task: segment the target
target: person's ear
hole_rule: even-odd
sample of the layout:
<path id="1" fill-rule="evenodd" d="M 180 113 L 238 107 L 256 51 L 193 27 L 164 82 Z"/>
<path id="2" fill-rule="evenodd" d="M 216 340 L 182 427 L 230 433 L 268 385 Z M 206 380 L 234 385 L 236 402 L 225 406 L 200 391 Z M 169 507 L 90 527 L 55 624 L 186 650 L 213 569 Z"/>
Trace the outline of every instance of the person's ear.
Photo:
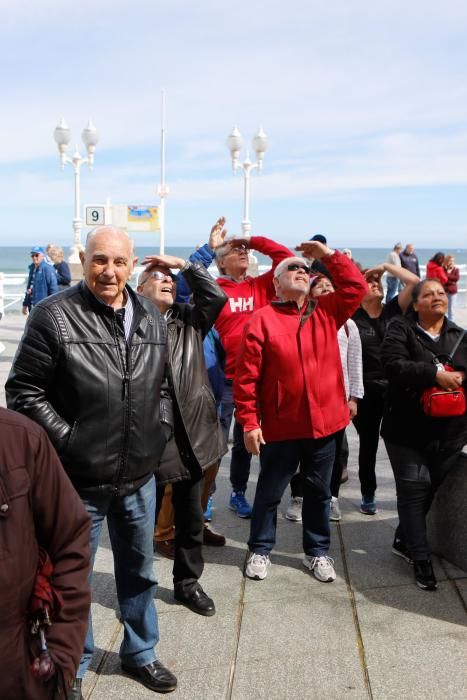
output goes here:
<path id="1" fill-rule="evenodd" d="M 85 252 L 81 250 L 80 252 L 79 250 L 79 255 L 80 261 L 83 267 L 84 267 L 85 259 Z"/>

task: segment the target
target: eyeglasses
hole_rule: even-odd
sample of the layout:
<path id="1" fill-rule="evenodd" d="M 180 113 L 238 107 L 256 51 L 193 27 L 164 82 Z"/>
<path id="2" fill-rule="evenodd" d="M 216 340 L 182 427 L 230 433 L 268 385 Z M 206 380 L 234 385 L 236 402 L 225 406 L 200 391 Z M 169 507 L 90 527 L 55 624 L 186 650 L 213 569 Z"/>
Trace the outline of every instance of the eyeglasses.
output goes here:
<path id="1" fill-rule="evenodd" d="M 146 281 L 151 278 L 153 278 L 159 281 L 166 279 L 170 279 L 174 282 L 176 282 L 176 276 L 170 272 L 164 272 L 157 270 L 156 271 L 150 272 L 146 278 L 145 281 Z"/>
<path id="2" fill-rule="evenodd" d="M 287 266 L 287 270 L 290 271 L 300 271 L 298 270 L 305 272 L 306 274 L 310 274 L 311 270 L 312 269 L 304 264 L 294 263 L 292 263 Z"/>
<path id="3" fill-rule="evenodd" d="M 229 252 L 232 253 L 232 252 L 237 253 L 248 253 L 249 250 L 247 246 L 243 244 L 239 244 L 230 248 Z"/>

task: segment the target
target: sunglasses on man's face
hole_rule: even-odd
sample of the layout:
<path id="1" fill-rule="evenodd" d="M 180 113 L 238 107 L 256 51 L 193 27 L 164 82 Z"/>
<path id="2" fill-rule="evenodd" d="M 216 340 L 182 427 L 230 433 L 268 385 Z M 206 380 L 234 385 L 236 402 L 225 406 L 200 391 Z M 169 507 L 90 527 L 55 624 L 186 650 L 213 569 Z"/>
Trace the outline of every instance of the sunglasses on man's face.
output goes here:
<path id="1" fill-rule="evenodd" d="M 311 270 L 312 269 L 304 264 L 294 263 L 292 263 L 287 266 L 287 270 L 290 271 L 300 271 L 298 270 L 305 272 L 306 274 L 310 274 Z"/>
<path id="2" fill-rule="evenodd" d="M 157 270 L 152 272 L 151 272 L 146 279 L 147 280 L 148 279 L 153 278 L 159 281 L 166 279 L 170 279 L 174 282 L 176 282 L 176 276 L 170 272 L 164 272 Z"/>
<path id="3" fill-rule="evenodd" d="M 36 253 L 35 254 L 31 254 L 31 256 L 32 258 L 39 257 L 40 254 Z"/>

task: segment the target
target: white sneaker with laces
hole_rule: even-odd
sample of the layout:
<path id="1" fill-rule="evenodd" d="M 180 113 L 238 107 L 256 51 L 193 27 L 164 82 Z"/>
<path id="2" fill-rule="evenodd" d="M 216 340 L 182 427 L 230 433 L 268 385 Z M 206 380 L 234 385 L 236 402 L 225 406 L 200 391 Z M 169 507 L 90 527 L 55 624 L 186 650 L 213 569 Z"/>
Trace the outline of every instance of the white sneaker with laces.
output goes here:
<path id="1" fill-rule="evenodd" d="M 285 514 L 285 516 L 288 520 L 298 522 L 302 521 L 302 511 L 303 497 L 292 497 L 288 508 Z"/>
<path id="2" fill-rule="evenodd" d="M 251 552 L 248 557 L 245 569 L 245 576 L 255 580 L 263 580 L 267 575 L 267 570 L 271 563 L 268 555 L 262 555 Z"/>
<path id="3" fill-rule="evenodd" d="M 316 579 L 322 582 L 333 582 L 336 578 L 336 574 L 334 568 L 334 560 L 328 556 L 317 556 L 315 557 L 306 555 L 303 561 L 303 565 L 307 568 L 312 571 Z"/>
<path id="4" fill-rule="evenodd" d="M 333 497 L 331 498 L 330 509 L 330 521 L 336 521 L 334 522 L 340 521 L 342 517 L 339 505 L 339 502 L 337 497 Z"/>

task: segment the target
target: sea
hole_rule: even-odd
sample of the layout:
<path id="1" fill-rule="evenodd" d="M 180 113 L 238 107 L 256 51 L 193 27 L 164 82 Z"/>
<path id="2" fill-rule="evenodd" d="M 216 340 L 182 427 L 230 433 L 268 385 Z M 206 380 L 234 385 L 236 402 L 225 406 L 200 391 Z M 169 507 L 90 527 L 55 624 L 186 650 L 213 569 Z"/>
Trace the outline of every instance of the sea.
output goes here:
<path id="1" fill-rule="evenodd" d="M 24 292 L 26 280 L 24 276 L 30 263 L 30 252 L 31 246 L 0 246 L 0 273 L 4 273 L 9 276 L 18 275 L 17 279 L 5 279 L 3 285 L 3 292 L 0 287 L 0 311 L 2 302 L 1 298 L 3 293 L 5 313 L 19 312 Z M 365 268 L 384 262 L 389 252 L 388 248 L 352 248 L 353 258 Z M 460 268 L 463 281 L 467 272 L 467 249 L 444 249 L 445 254 L 454 254 L 456 265 Z M 183 247 L 166 246 L 166 254 L 172 255 L 186 259 L 191 255 L 195 248 L 188 246 Z M 430 258 L 437 253 L 439 249 L 425 248 L 417 248 L 416 250 L 421 266 L 425 265 Z M 268 269 L 271 263 L 270 258 L 254 251 L 260 273 Z M 157 253 L 157 249 L 153 247 L 136 247 L 135 254 L 140 261 L 147 255 Z M 69 252 L 65 247 L 65 256 Z M 465 282 L 461 286 L 466 287 Z"/>
<path id="2" fill-rule="evenodd" d="M 9 273 L 25 273 L 30 262 L 30 246 L 0 246 L 0 272 Z M 352 248 L 353 258 L 365 268 L 384 262 L 390 250 L 386 248 L 371 248 Z M 196 247 L 176 247 L 166 246 L 165 253 L 187 259 Z M 467 265 L 467 248 L 443 250 L 444 254 L 454 254 L 457 266 Z M 425 265 L 428 260 L 439 251 L 439 249 L 429 248 L 417 248 L 415 251 L 418 256 L 421 265 Z M 135 252 L 140 261 L 147 255 L 157 253 L 157 249 L 153 247 L 138 247 Z M 270 258 L 255 252 L 259 266 L 270 266 Z M 65 247 L 65 256 L 67 251 Z"/>

